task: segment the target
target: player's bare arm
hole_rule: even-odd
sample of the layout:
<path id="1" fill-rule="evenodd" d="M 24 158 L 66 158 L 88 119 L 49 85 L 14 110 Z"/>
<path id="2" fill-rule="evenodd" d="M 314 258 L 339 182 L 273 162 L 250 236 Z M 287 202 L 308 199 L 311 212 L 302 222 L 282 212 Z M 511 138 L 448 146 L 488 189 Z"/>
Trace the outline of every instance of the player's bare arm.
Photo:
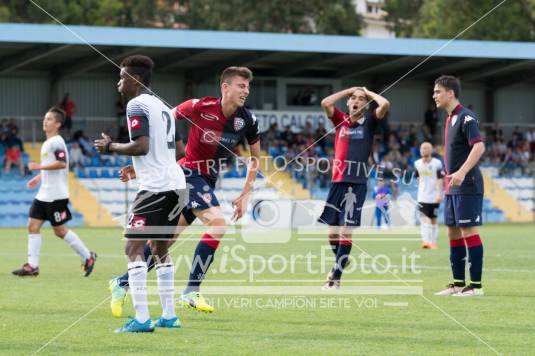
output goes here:
<path id="1" fill-rule="evenodd" d="M 180 138 L 175 144 L 176 150 L 176 154 L 175 152 L 176 157 L 175 157 L 177 161 L 185 156 L 185 146 L 182 140 Z"/>
<path id="2" fill-rule="evenodd" d="M 443 200 L 443 179 L 438 179 L 437 182 L 437 195 L 436 202 L 439 203 Z"/>
<path id="3" fill-rule="evenodd" d="M 28 189 L 32 189 L 34 188 L 40 183 L 41 179 L 41 174 L 37 175 L 30 180 L 28 181 L 26 185 Z"/>
<path id="4" fill-rule="evenodd" d="M 259 164 L 260 160 L 260 141 L 258 141 L 250 146 L 250 161 L 248 165 L 247 172 L 246 180 L 242 191 L 238 197 L 232 203 L 234 207 L 234 213 L 232 217 L 232 220 L 236 221 L 242 217 L 247 208 L 247 204 L 256 179 Z"/>
<path id="5" fill-rule="evenodd" d="M 321 105 L 323 109 L 329 118 L 331 118 L 334 113 L 335 106 L 336 102 L 340 100 L 348 97 L 352 95 L 355 90 L 360 89 L 357 87 L 352 87 L 335 93 L 325 98 L 321 101 Z"/>
<path id="6" fill-rule="evenodd" d="M 366 95 L 367 99 L 371 101 L 371 100 L 375 101 L 378 105 L 378 106 L 375 111 L 375 115 L 377 119 L 383 119 L 389 109 L 390 105 L 390 103 L 387 99 L 376 93 L 367 89 L 366 87 L 362 87 L 363 90 Z"/>
<path id="7" fill-rule="evenodd" d="M 94 141 L 94 145 L 98 152 L 103 153 L 112 153 L 114 152 L 120 154 L 132 156 L 142 156 L 146 155 L 149 151 L 149 136 L 142 136 L 138 137 L 131 142 L 127 143 L 120 143 L 112 142 L 111 138 L 107 134 L 102 133 L 102 139 L 98 139 Z"/>
<path id="8" fill-rule="evenodd" d="M 476 142 L 473 146 L 468 157 L 459 170 L 455 172 L 448 176 L 450 179 L 450 186 L 460 186 L 463 182 L 467 173 L 477 164 L 485 151 L 485 146 L 483 142 Z"/>
<path id="9" fill-rule="evenodd" d="M 66 162 L 62 161 L 55 161 L 51 163 L 46 165 L 42 165 L 38 163 L 34 162 L 29 162 L 28 167 L 29 171 L 38 170 L 57 170 L 66 168 Z"/>

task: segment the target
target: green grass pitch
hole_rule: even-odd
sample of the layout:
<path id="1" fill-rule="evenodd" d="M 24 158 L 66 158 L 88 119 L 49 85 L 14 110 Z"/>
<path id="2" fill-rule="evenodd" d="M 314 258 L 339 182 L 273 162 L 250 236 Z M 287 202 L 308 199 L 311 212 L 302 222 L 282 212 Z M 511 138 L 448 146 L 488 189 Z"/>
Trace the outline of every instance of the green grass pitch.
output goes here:
<path id="1" fill-rule="evenodd" d="M 358 256 L 363 251 L 372 256 L 383 254 L 389 257 L 398 274 L 363 273 L 361 269 L 344 275 L 344 287 L 369 285 L 400 285 L 396 278 L 411 279 L 410 284 L 423 287 L 423 295 L 352 295 L 329 293 L 293 297 L 289 295 L 250 295 L 242 292 L 249 286 L 283 286 L 289 291 L 300 286 L 321 287 L 326 273 L 309 273 L 305 262 L 298 262 L 293 270 L 259 272 L 250 280 L 251 270 L 231 259 L 231 249 L 243 243 L 229 235 L 221 245 L 213 267 L 203 286 L 234 286 L 235 293 L 208 297 L 215 304 L 216 312 L 209 315 L 176 307 L 184 327 L 177 330 L 158 330 L 153 334 L 116 335 L 113 331 L 127 320 L 112 318 L 109 309 L 108 279 L 126 270 L 120 229 L 75 229 L 88 246 L 99 254 L 94 273 L 88 278 L 82 278 L 78 258 L 65 243 L 52 236 L 50 229 L 44 229 L 39 277 L 21 279 L 11 275 L 11 271 L 26 261 L 27 238 L 24 229 L 1 229 L 0 271 L 0 354 L 83 354 L 208 354 L 356 354 L 419 355 L 448 354 L 478 355 L 487 354 L 522 355 L 533 354 L 535 347 L 535 310 L 534 306 L 535 238 L 533 224 L 483 226 L 481 235 L 485 246 L 484 297 L 474 298 L 437 297 L 432 294 L 450 281 L 449 256 L 444 227 L 440 228 L 440 248 L 436 251 L 419 250 L 419 242 L 404 238 L 417 236 L 370 235 L 356 243 L 351 255 Z M 302 241 L 297 235 L 287 244 L 243 244 L 245 249 L 232 250 L 243 259 L 251 255 L 266 256 L 319 254 L 322 246 L 327 246 L 326 237 L 317 235 L 315 240 Z M 181 255 L 190 259 L 199 234 L 192 239 L 184 239 L 172 252 L 175 261 Z M 398 272 L 402 254 L 407 255 L 417 253 L 416 264 L 419 274 Z M 176 292 L 182 289 L 189 268 L 184 260 L 177 263 Z M 161 311 L 157 295 L 151 295 L 151 315 L 156 318 Z M 219 263 L 224 255 L 230 268 L 223 274 Z M 125 316 L 134 314 L 130 300 L 125 308 Z M 149 272 L 150 285 L 154 286 L 155 273 Z"/>

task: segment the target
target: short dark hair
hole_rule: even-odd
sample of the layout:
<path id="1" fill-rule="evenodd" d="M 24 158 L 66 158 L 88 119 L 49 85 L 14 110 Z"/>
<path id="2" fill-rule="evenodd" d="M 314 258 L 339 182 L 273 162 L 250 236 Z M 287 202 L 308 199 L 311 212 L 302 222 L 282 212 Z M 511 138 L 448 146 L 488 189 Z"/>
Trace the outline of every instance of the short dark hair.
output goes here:
<path id="1" fill-rule="evenodd" d="M 439 85 L 447 89 L 447 90 L 451 90 L 454 92 L 455 98 L 459 98 L 461 90 L 461 86 L 460 81 L 459 79 L 453 76 L 449 75 L 441 75 L 440 77 L 435 80 L 435 85 Z"/>
<path id="2" fill-rule="evenodd" d="M 246 67 L 232 66 L 225 69 L 224 69 L 220 77 L 220 85 L 227 81 L 231 78 L 237 76 L 241 77 L 249 81 L 253 81 L 253 75 L 252 71 L 248 68 Z"/>
<path id="3" fill-rule="evenodd" d="M 52 106 L 47 112 L 50 112 L 54 114 L 55 120 L 61 124 L 61 127 L 59 128 L 63 127 L 65 120 L 65 111 L 60 108 L 56 106 Z"/>
<path id="4" fill-rule="evenodd" d="M 134 55 L 124 58 L 119 67 L 128 67 L 129 69 L 128 73 L 132 75 L 136 74 L 140 75 L 142 83 L 147 86 L 150 84 L 152 73 L 154 66 L 154 62 L 150 57 L 142 55 Z"/>

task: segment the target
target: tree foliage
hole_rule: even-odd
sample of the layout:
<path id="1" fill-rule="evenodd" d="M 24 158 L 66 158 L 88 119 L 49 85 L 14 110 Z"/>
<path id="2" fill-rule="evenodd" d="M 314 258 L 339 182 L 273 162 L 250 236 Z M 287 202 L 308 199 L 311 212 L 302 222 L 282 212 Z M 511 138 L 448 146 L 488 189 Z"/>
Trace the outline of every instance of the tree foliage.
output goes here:
<path id="1" fill-rule="evenodd" d="M 386 0 L 386 9 L 389 13 L 388 18 L 397 36 L 408 37 L 443 38 L 453 38 L 479 19 L 482 19 L 459 38 L 466 39 L 515 41 L 531 41 L 535 39 L 535 0 L 508 0 L 486 16 L 482 18 L 486 13 L 501 2 L 501 0 L 417 0 L 413 1 L 399 0 Z"/>
<path id="2" fill-rule="evenodd" d="M 85 0 L 32 0 L 64 24 L 149 27 L 175 27 L 197 29 L 273 32 L 340 34 L 357 35 L 362 24 L 351 0 L 332 0 L 328 1 L 318 0 L 275 0 L 254 2 L 249 0 Z M 29 0 L 7 0 L 5 5 L 0 5 L 0 21 L 35 23 L 52 23 L 56 22 Z"/>

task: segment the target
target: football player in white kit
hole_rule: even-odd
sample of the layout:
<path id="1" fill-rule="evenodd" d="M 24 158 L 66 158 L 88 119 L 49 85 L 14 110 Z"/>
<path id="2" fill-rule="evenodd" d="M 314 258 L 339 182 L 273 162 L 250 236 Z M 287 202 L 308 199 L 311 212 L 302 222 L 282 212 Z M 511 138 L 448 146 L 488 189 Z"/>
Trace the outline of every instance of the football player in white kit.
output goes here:
<path id="1" fill-rule="evenodd" d="M 172 328 L 180 328 L 180 322 L 175 312 L 174 289 L 174 269 L 172 261 L 168 254 L 168 242 L 174 235 L 181 211 L 187 200 L 186 184 L 183 171 L 175 160 L 175 120 L 170 110 L 149 88 L 154 62 L 148 57 L 140 55 L 133 55 L 122 60 L 118 90 L 128 100 L 127 115 L 130 142 L 124 144 L 112 142 L 108 135 L 102 134 L 103 138 L 95 141 L 95 146 L 99 152 L 113 152 L 132 156 L 133 164 L 139 184 L 139 190 L 129 215 L 129 221 L 125 229 L 126 245 L 125 251 L 128 257 L 128 280 L 136 316 L 115 332 L 121 333 L 130 332 L 153 332 L 155 327 Z M 154 322 L 150 319 L 147 298 L 147 273 L 148 267 L 144 257 L 144 248 L 147 240 L 151 240 L 161 304 L 163 311 L 162 316 Z"/>
<path id="2" fill-rule="evenodd" d="M 432 145 L 428 142 L 423 142 L 420 147 L 420 151 L 422 158 L 416 161 L 415 164 L 418 180 L 418 201 L 421 214 L 420 222 L 422 242 L 421 247 L 425 249 L 437 249 L 438 230 L 437 217 L 439 205 L 443 198 L 443 180 L 444 176 L 443 167 L 441 161 L 436 158 L 432 157 L 433 149 Z"/>
<path id="3" fill-rule="evenodd" d="M 89 250 L 81 240 L 76 233 L 66 227 L 65 223 L 72 218 L 68 205 L 69 201 L 68 182 L 68 154 L 66 145 L 63 138 L 59 135 L 59 131 L 65 120 L 65 114 L 60 108 L 52 107 L 45 115 L 43 121 L 43 129 L 47 138 L 41 149 L 41 163 L 30 162 L 28 166 L 29 170 L 41 170 L 40 174 L 28 181 L 27 186 L 31 190 L 41 183 L 40 187 L 30 209 L 28 223 L 28 261 L 19 269 L 12 271 L 15 276 L 37 276 L 39 272 L 39 258 L 42 238 L 40 231 L 41 227 L 45 221 L 49 221 L 53 228 L 55 235 L 65 241 L 81 257 L 83 270 L 86 277 L 90 275 L 94 267 L 97 255 Z"/>

